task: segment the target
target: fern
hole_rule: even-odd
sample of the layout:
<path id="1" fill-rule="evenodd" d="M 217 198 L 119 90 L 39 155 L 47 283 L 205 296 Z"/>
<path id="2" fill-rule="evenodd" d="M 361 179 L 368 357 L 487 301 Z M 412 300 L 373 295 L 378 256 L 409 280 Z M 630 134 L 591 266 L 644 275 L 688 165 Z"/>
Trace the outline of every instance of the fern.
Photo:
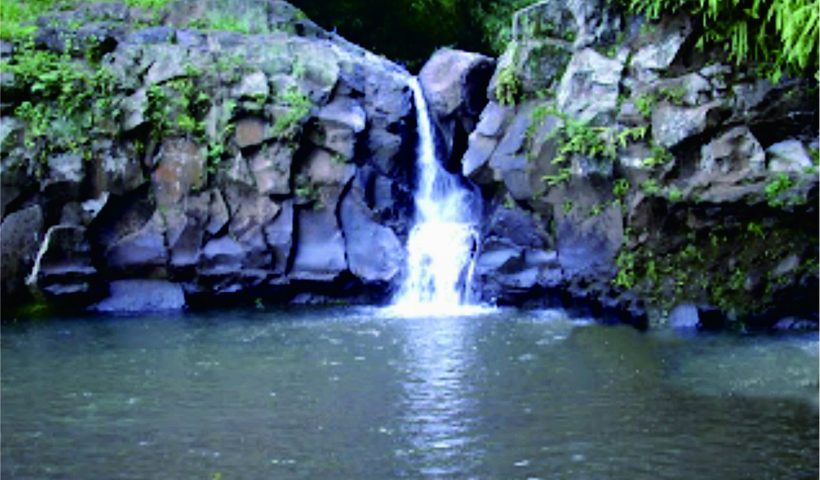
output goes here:
<path id="1" fill-rule="evenodd" d="M 685 12 L 701 19 L 703 28 L 697 44 L 700 48 L 710 46 L 724 46 L 730 59 L 738 66 L 752 60 L 763 64 L 765 72 L 773 81 L 777 82 L 783 73 L 817 76 L 818 36 L 820 25 L 820 0 L 617 0 L 631 12 L 644 15 L 652 21 L 664 15 Z"/>

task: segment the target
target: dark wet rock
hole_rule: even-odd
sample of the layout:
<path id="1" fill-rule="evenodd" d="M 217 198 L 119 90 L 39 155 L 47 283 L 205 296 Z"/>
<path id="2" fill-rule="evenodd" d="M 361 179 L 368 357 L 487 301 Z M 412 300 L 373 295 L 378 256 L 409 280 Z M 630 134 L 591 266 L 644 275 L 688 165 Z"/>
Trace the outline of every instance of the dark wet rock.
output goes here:
<path id="1" fill-rule="evenodd" d="M 305 209 L 298 209 L 296 217 L 297 226 L 296 245 L 296 251 L 290 273 L 291 278 L 302 280 L 325 281 L 333 280 L 348 267 L 345 255 L 345 242 L 337 221 L 334 211 L 326 207 L 319 210 Z"/>
<path id="2" fill-rule="evenodd" d="M 30 275 L 27 279 L 27 283 L 32 287 L 49 296 L 87 296 L 94 293 L 92 289 L 97 278 L 97 271 L 91 262 L 91 249 L 87 239 L 85 227 L 69 225 L 57 225 L 48 230 Z"/>
<path id="3" fill-rule="evenodd" d="M 366 207 L 361 190 L 352 187 L 342 200 L 340 210 L 340 217 L 350 271 L 355 275 L 366 282 L 388 282 L 394 279 L 401 269 L 404 259 L 404 249 L 395 234 L 390 228 L 380 225 L 375 221 L 373 213 Z"/>
<path id="4" fill-rule="evenodd" d="M 184 309 L 186 305 L 185 296 L 180 285 L 166 281 L 158 280 L 132 279 L 134 280 L 120 280 L 111 282 L 109 286 L 110 296 L 95 305 L 91 309 L 101 312 L 110 313 L 133 313 L 157 311 L 174 311 Z"/>
<path id="5" fill-rule="evenodd" d="M 156 211 L 145 224 L 140 228 L 119 238 L 109 245 L 105 253 L 106 260 L 110 268 L 120 271 L 143 272 L 167 265 L 168 253 L 165 243 L 165 222 L 160 213 Z"/>
<path id="6" fill-rule="evenodd" d="M 293 201 L 289 200 L 282 203 L 278 214 L 275 219 L 264 227 L 265 239 L 272 253 L 272 272 L 279 277 L 285 274 L 292 256 L 294 232 L 294 208 Z"/>
<path id="7" fill-rule="evenodd" d="M 60 154 L 49 156 L 47 163 L 48 171 L 47 176 L 42 183 L 44 189 L 50 189 L 53 191 L 59 191 L 61 195 L 70 192 L 75 195 L 79 190 L 80 185 L 84 177 L 84 165 L 82 157 L 77 154 Z"/>
<path id="8" fill-rule="evenodd" d="M 745 198 L 750 199 L 760 192 L 760 186 L 754 184 L 755 180 L 761 181 L 761 177 L 765 172 L 765 154 L 761 145 L 746 127 L 735 127 L 701 148 L 700 159 L 696 173 L 688 179 L 685 195 L 695 195 L 703 201 L 712 202 L 733 202 Z"/>
<path id="9" fill-rule="evenodd" d="M 43 235 L 44 218 L 40 205 L 33 205 L 23 209 L 9 214 L 0 225 L 0 263 L 2 267 L 0 271 L 3 298 L 12 295 L 17 295 L 24 292 L 24 279 L 29 273 L 35 262 Z"/>
<path id="10" fill-rule="evenodd" d="M 789 332 L 802 331 L 818 331 L 818 323 L 816 319 L 815 320 L 793 317 L 787 317 L 779 320 L 771 327 L 772 330 Z"/>
<path id="11" fill-rule="evenodd" d="M 669 148 L 677 145 L 687 139 L 700 134 L 709 129 L 718 125 L 725 115 L 721 101 L 717 100 L 695 108 L 679 107 L 663 101 L 652 110 L 652 133 L 654 141 L 659 145 Z"/>
<path id="12" fill-rule="evenodd" d="M 623 242 L 624 235 L 623 224 L 620 209 L 613 205 L 608 207 L 599 215 L 583 219 L 568 215 L 559 215 L 556 219 L 556 245 L 558 252 L 558 259 L 565 274 L 570 278 L 605 279 L 610 278 L 614 270 L 614 260 Z"/>

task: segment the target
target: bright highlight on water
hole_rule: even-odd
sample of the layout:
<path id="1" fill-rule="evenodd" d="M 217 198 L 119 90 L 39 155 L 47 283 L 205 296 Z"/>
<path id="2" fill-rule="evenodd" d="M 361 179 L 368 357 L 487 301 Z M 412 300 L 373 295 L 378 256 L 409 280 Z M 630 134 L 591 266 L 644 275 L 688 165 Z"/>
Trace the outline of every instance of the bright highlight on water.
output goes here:
<path id="1" fill-rule="evenodd" d="M 415 195 L 416 218 L 408 239 L 407 277 L 396 299 L 392 311 L 408 314 L 433 314 L 464 313 L 463 306 L 469 304 L 469 289 L 478 237 L 477 221 L 474 217 L 473 193 L 463 185 L 456 176 L 446 171 L 436 157 L 433 130 L 422 88 L 417 79 L 413 78 L 410 83 L 415 100 L 419 141 L 417 152 L 418 183 Z"/>

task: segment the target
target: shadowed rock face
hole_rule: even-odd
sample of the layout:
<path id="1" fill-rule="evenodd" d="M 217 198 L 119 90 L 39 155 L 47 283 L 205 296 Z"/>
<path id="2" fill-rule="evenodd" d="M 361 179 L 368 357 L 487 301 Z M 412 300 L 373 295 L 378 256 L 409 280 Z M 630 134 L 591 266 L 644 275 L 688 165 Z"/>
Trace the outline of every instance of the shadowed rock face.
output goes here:
<path id="1" fill-rule="evenodd" d="M 119 106 L 106 130 L 90 128 L 90 152 L 42 152 L 22 143 L 26 125 L 11 114 L 19 103 L 30 99 L 57 108 L 49 99 L 26 97 L 27 85 L 12 83 L 2 111 L 3 251 L 3 301 L 24 302 L 29 291 L 51 301 L 90 302 L 112 294 L 96 307 L 102 311 L 179 308 L 194 296 L 200 304 L 217 298 L 274 295 L 287 301 L 296 294 L 383 298 L 401 273 L 404 237 L 412 207 L 410 182 L 414 171 L 414 131 L 409 76 L 404 69 L 322 30 L 286 2 L 259 0 L 250 2 L 178 2 L 155 17 L 125 5 L 86 5 L 45 18 L 37 35 L 39 48 L 59 52 L 70 38 L 79 63 L 95 44 L 92 35 L 106 44 L 100 64 L 111 74 L 111 93 L 93 92 L 94 96 Z M 247 20 L 248 34 L 198 29 L 225 8 Z"/>

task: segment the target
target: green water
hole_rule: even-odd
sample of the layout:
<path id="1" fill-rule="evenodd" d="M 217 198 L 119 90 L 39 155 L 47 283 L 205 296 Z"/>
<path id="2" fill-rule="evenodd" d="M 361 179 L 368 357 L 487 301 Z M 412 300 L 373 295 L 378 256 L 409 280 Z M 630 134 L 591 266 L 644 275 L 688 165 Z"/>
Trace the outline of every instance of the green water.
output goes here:
<path id="1" fill-rule="evenodd" d="M 76 318 L 2 327 L 2 479 L 286 479 L 485 478 L 600 479 L 763 479 L 818 478 L 818 335 L 796 336 L 677 335 L 672 332 L 640 333 L 628 327 L 611 327 L 567 319 L 559 312 L 501 311 L 485 315 L 431 319 L 388 318 L 373 309 L 337 309 L 238 311 L 114 318 Z"/>

